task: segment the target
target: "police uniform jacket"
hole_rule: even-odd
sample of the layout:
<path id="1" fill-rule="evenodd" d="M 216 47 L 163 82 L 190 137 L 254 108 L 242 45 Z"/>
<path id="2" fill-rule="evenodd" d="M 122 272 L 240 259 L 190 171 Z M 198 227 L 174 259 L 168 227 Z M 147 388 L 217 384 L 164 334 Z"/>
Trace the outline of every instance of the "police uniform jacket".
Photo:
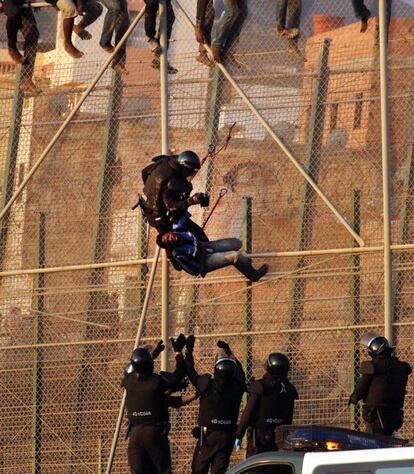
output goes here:
<path id="1" fill-rule="evenodd" d="M 246 390 L 244 371 L 240 363 L 236 359 L 237 371 L 235 377 L 229 384 L 222 386 L 209 374 L 198 375 L 194 367 L 194 362 L 192 354 L 187 354 L 185 359 L 188 377 L 197 390 L 200 396 L 200 403 L 198 421 L 199 425 L 206 428 L 211 431 L 226 431 L 235 432 L 236 430 L 240 406 L 243 394 Z"/>
<path id="2" fill-rule="evenodd" d="M 141 201 L 144 211 L 155 217 L 168 214 L 172 218 L 177 216 L 188 208 L 188 204 L 187 200 L 193 188 L 192 184 L 181 174 L 179 170 L 172 166 L 172 157 L 161 155 L 154 158 L 152 164 L 143 169 L 142 173 L 142 177 L 144 184 L 143 192 L 141 196 Z"/>
<path id="3" fill-rule="evenodd" d="M 299 398 L 296 388 L 285 378 L 276 377 L 269 374 L 265 374 L 262 379 L 254 380 L 250 385 L 248 389 L 248 401 L 239 423 L 237 431 L 237 437 L 241 439 L 249 426 L 261 429 L 274 431 L 275 427 L 284 424 L 291 424 L 293 418 L 294 406 L 295 400 Z"/>
<path id="4" fill-rule="evenodd" d="M 363 361 L 360 368 L 360 378 L 355 389 L 350 398 L 350 401 L 355 404 L 360 400 L 363 400 L 367 407 L 378 408 L 401 409 L 404 404 L 405 392 L 409 374 L 412 372 L 411 366 L 406 362 L 400 361 L 397 357 L 381 356 L 377 356 L 371 361 Z"/>
<path id="5" fill-rule="evenodd" d="M 176 408 L 180 407 L 182 404 L 180 397 L 171 397 L 166 395 L 166 391 L 175 387 L 185 377 L 185 366 L 183 357 L 180 355 L 176 357 L 176 369 L 174 373 L 162 372 L 159 374 L 154 373 L 145 377 L 140 376 L 135 372 L 129 373 L 125 375 L 122 383 L 126 391 L 126 403 L 128 414 L 128 418 L 132 425 L 143 424 L 155 424 L 168 422 L 168 407 L 172 406 Z"/>

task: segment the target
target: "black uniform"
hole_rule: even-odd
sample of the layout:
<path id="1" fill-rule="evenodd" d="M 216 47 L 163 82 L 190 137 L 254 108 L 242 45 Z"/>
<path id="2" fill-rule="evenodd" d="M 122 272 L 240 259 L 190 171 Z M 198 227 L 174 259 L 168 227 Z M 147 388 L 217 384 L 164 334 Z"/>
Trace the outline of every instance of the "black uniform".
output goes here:
<path id="1" fill-rule="evenodd" d="M 283 424 L 290 424 L 292 423 L 295 400 L 299 398 L 296 388 L 286 379 L 266 373 L 262 379 L 252 382 L 248 389 L 249 399 L 242 416 L 237 431 L 237 438 L 241 440 L 248 428 L 249 428 L 247 452 L 248 457 L 262 452 L 278 450 L 275 440 L 275 428 Z"/>
<path id="2" fill-rule="evenodd" d="M 159 233 L 164 233 L 172 230 L 172 222 L 176 221 L 181 214 L 189 208 L 188 199 L 193 188 L 192 184 L 186 179 L 174 165 L 172 157 L 161 155 L 153 159 L 153 163 L 142 170 L 142 177 L 144 184 L 143 192 L 140 198 L 140 205 L 144 215 L 151 226 L 156 228 Z M 194 235 L 201 241 L 208 241 L 208 238 L 202 229 L 196 224 L 189 219 L 188 225 Z"/>
<path id="3" fill-rule="evenodd" d="M 364 400 L 363 417 L 367 425 L 367 431 L 369 432 L 387 435 L 392 435 L 394 431 L 400 429 L 403 423 L 403 409 L 406 387 L 409 375 L 412 371 L 411 367 L 408 363 L 401 361 L 396 357 L 387 355 L 380 355 L 373 357 L 373 361 L 366 361 L 361 364 L 360 372 L 361 376 L 356 387 L 349 400 L 355 404 L 360 400 Z"/>
<path id="4" fill-rule="evenodd" d="M 199 375 L 195 369 L 192 354 L 186 354 L 187 375 L 200 394 L 200 403 L 198 420 L 200 431 L 200 437 L 196 445 L 192 462 L 192 474 L 207 474 L 211 468 L 211 474 L 224 474 L 227 470 L 236 437 L 235 435 L 241 400 L 246 389 L 244 372 L 241 364 L 237 361 L 237 373 L 233 380 L 223 387 L 209 374 Z"/>
<path id="5" fill-rule="evenodd" d="M 132 474 L 171 474 L 171 456 L 168 438 L 169 424 L 168 406 L 179 408 L 182 404 L 180 397 L 168 397 L 164 393 L 181 381 L 185 375 L 185 366 L 183 358 L 180 354 L 176 358 L 177 364 L 176 371 L 172 373 L 163 372 L 159 374 L 154 373 L 147 376 L 138 375 L 135 371 L 125 375 L 122 383 L 126 390 L 126 403 L 129 421 L 131 425 L 130 438 L 128 448 L 128 461 Z"/>

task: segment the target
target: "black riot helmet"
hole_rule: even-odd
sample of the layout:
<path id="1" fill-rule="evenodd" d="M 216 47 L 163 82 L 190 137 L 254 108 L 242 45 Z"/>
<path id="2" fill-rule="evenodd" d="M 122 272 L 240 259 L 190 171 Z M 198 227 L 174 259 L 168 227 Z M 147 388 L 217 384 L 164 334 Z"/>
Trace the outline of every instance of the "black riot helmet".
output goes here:
<path id="1" fill-rule="evenodd" d="M 189 150 L 185 150 L 175 157 L 175 162 L 179 169 L 181 171 L 187 176 L 188 176 L 199 170 L 201 166 L 200 157 L 194 152 Z"/>
<path id="2" fill-rule="evenodd" d="M 151 353 L 147 349 L 143 348 L 138 348 L 133 351 L 131 358 L 131 362 L 132 366 L 137 373 L 141 375 L 150 375 L 153 371 L 154 366 L 154 362 Z"/>
<path id="3" fill-rule="evenodd" d="M 361 343 L 367 346 L 368 350 L 368 354 L 372 357 L 377 356 L 383 354 L 383 355 L 390 354 L 394 351 L 394 347 L 390 345 L 389 341 L 384 337 L 376 334 L 372 332 L 368 332 L 361 339 Z"/>
<path id="4" fill-rule="evenodd" d="M 231 381 L 234 377 L 236 373 L 236 363 L 233 358 L 222 357 L 217 360 L 215 364 L 214 375 L 214 379 L 220 384 L 225 384 Z"/>
<path id="5" fill-rule="evenodd" d="M 268 373 L 275 376 L 286 377 L 290 367 L 289 358 L 288 360 L 287 356 L 281 353 L 274 352 L 274 353 L 269 354 L 266 364 L 266 369 Z"/>

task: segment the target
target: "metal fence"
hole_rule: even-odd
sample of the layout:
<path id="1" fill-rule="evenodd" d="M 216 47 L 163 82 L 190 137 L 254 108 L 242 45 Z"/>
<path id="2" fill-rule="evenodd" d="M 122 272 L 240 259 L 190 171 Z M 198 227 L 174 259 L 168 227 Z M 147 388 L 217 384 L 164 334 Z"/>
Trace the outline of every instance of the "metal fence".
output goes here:
<path id="1" fill-rule="evenodd" d="M 194 39 L 195 1 L 171 0 L 176 16 L 167 57 L 177 73 L 168 75 L 162 54 L 160 71 L 152 67 L 153 57 L 146 44 L 140 1 L 131 2 L 126 66 L 130 75 L 120 75 L 111 68 L 111 58 L 98 45 L 105 13 L 88 28 L 94 38 L 85 42 L 74 36 L 74 44 L 86 54 L 75 61 L 64 52 L 61 14 L 45 6 L 35 13 L 40 37 L 33 78 L 41 93 L 24 92 L 29 68 L 13 65 L 7 54 L 3 16 L 0 35 L 0 171 L 2 175 L 0 253 L 0 473 L 72 473 L 105 472 L 122 396 L 120 380 L 135 340 L 140 317 L 148 305 L 140 343 L 154 345 L 159 338 L 184 332 L 196 334 L 196 362 L 200 372 L 212 371 L 217 339 L 226 339 L 245 366 L 249 378 L 262 376 L 265 356 L 272 351 L 286 352 L 292 361 L 291 379 L 300 394 L 294 422 L 363 428 L 360 411 L 347 405 L 363 354 L 358 343 L 361 334 L 371 328 L 392 337 L 400 357 L 412 363 L 414 256 L 413 232 L 414 154 L 414 1 L 365 1 L 372 14 L 364 34 L 349 2 L 302 1 L 299 39 L 290 39 L 277 33 L 277 0 L 239 0 L 238 30 L 222 65 L 210 68 L 197 61 L 198 45 Z M 211 193 L 213 203 L 223 188 L 228 189 L 205 229 L 211 239 L 230 236 L 239 237 L 256 263 L 269 262 L 271 271 L 264 280 L 251 285 L 232 269 L 218 271 L 201 280 L 168 269 L 165 260 L 157 268 L 152 292 L 146 296 L 155 247 L 154 231 L 149 232 L 138 211 L 131 210 L 141 186 L 140 171 L 156 154 L 192 149 L 204 157 L 209 147 L 222 148 L 233 122 L 232 137 L 226 149 L 208 160 L 194 180 L 194 189 Z M 171 447 L 176 471 L 188 472 L 195 441 L 190 434 L 197 415 L 197 402 L 171 413 Z M 412 383 L 408 388 L 402 437 L 414 439 Z M 122 430 L 112 472 L 129 472 Z M 209 211 L 193 208 L 193 217 L 201 224 Z M 172 367 L 172 358 L 165 354 L 161 364 Z M 221 1 L 213 2 L 219 16 Z M 242 459 L 243 451 L 231 461 Z"/>

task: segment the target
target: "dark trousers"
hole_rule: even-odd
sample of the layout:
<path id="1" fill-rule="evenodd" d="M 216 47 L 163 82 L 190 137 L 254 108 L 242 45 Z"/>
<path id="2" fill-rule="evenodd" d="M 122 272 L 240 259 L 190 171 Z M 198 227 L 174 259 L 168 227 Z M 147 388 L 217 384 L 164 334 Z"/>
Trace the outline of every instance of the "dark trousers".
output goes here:
<path id="1" fill-rule="evenodd" d="M 239 14 L 236 21 L 235 21 L 230 29 L 229 35 L 226 46 L 227 50 L 237 45 L 243 25 L 248 15 L 247 0 L 237 0 L 238 5 L 239 9 Z"/>
<path id="2" fill-rule="evenodd" d="M 213 0 L 208 0 L 204 16 L 201 20 L 201 25 L 205 40 L 208 45 L 211 45 L 211 34 L 214 21 L 214 7 Z M 205 50 L 201 43 L 199 47 L 200 51 Z"/>
<path id="3" fill-rule="evenodd" d="M 145 21 L 144 25 L 146 37 L 153 38 L 157 36 L 156 26 L 156 22 L 159 5 L 159 0 L 144 0 L 146 6 L 145 15 Z M 175 19 L 174 11 L 170 0 L 167 0 L 167 39 L 169 40 L 171 37 L 172 30 Z"/>
<path id="4" fill-rule="evenodd" d="M 239 38 L 241 30 L 248 13 L 247 4 L 247 0 L 237 0 L 237 4 L 239 9 L 237 19 L 232 25 L 228 34 L 227 44 L 225 46 L 227 49 L 234 45 Z M 212 44 L 211 43 L 211 34 L 213 26 L 215 13 L 213 0 L 208 0 L 207 4 L 204 18 L 202 20 L 202 28 L 205 39 L 208 45 Z"/>
<path id="5" fill-rule="evenodd" d="M 130 24 L 130 20 L 128 12 L 127 0 L 99 0 L 108 10 L 105 16 L 100 42 L 101 46 L 107 46 L 111 44 L 113 35 L 115 34 L 115 45 L 117 45 L 128 29 Z M 120 64 L 125 65 L 126 57 L 126 41 L 114 59 L 114 64 Z"/>
<path id="6" fill-rule="evenodd" d="M 128 447 L 128 463 L 131 470 L 131 474 L 171 474 L 171 455 L 168 437 L 163 426 L 153 425 L 137 425 L 132 427 Z"/>
<path id="7" fill-rule="evenodd" d="M 365 5 L 364 0 L 352 0 L 352 4 L 354 11 L 355 16 L 359 19 L 364 19 L 368 17 L 369 15 L 369 11 Z"/>
<path id="8" fill-rule="evenodd" d="M 364 0 L 352 0 L 352 4 L 356 18 L 360 19 L 364 19 L 368 17 L 369 15 L 369 11 L 364 2 Z M 388 26 L 391 18 L 392 8 L 392 0 L 386 0 L 386 8 L 387 24 Z"/>
<path id="9" fill-rule="evenodd" d="M 392 436 L 394 432 L 400 429 L 403 424 L 403 410 L 398 409 L 375 408 L 371 409 L 364 407 L 363 412 L 363 417 L 366 422 L 368 433 L 380 434 L 388 436 Z"/>
<path id="10" fill-rule="evenodd" d="M 280 26 L 287 28 L 285 29 L 299 28 L 300 24 L 301 12 L 301 6 L 302 8 L 301 0 L 277 0 L 276 6 L 277 20 L 277 25 Z"/>
<path id="11" fill-rule="evenodd" d="M 93 0 L 90 0 L 84 3 L 84 10 L 85 14 L 81 18 L 80 22 L 78 24 L 79 28 L 86 29 L 90 25 L 96 21 L 101 14 L 103 10 L 102 6 L 98 2 Z"/>
<path id="12" fill-rule="evenodd" d="M 247 450 L 246 449 L 247 458 L 257 454 L 265 452 L 274 451 L 279 451 L 275 441 L 275 430 L 266 430 L 258 428 L 254 428 L 249 432 Z"/>
<path id="13" fill-rule="evenodd" d="M 192 465 L 192 474 L 208 474 L 209 471 L 212 474 L 224 474 L 227 470 L 229 463 L 235 440 L 235 434 L 230 432 L 220 431 L 213 431 L 203 436 L 201 444 L 198 440 L 193 456 Z"/>
<path id="14" fill-rule="evenodd" d="M 17 49 L 17 39 L 18 31 L 21 30 L 24 40 L 24 54 L 25 58 L 24 69 L 24 77 L 31 80 L 33 73 L 36 56 L 39 34 L 36 23 L 36 21 L 31 8 L 24 8 L 16 4 L 11 0 L 5 0 L 4 5 L 4 12 L 7 16 L 6 25 L 8 48 Z"/>

